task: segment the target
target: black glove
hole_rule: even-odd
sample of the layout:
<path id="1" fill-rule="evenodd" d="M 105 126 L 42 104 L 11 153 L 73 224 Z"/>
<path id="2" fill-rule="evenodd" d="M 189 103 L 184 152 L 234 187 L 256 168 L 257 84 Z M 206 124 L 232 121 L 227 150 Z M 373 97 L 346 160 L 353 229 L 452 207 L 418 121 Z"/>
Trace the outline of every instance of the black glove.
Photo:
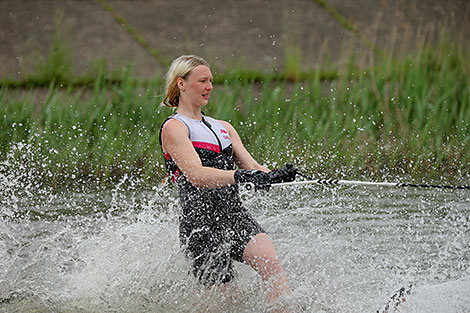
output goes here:
<path id="1" fill-rule="evenodd" d="M 256 191 L 262 189 L 267 190 L 271 187 L 270 178 L 270 174 L 257 170 L 250 170 L 240 169 L 235 172 L 234 177 L 236 183 L 253 183 Z"/>
<path id="2" fill-rule="evenodd" d="M 291 182 L 295 180 L 295 177 L 297 173 L 297 169 L 291 164 L 286 164 L 286 167 L 279 169 L 275 169 L 268 173 L 270 177 L 270 183 L 276 183 Z"/>

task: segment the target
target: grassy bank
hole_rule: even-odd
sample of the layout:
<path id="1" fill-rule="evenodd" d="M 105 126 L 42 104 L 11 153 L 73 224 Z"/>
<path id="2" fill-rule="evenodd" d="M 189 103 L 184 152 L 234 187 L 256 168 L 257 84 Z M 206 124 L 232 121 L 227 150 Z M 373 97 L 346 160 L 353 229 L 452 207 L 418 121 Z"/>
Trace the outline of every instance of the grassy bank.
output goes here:
<path id="1" fill-rule="evenodd" d="M 470 175 L 470 62 L 469 53 L 451 45 L 442 44 L 437 48 L 424 48 L 419 52 L 404 58 L 388 58 L 370 65 L 366 70 L 356 68 L 354 59 L 327 78 L 316 72 L 307 73 L 295 82 L 276 76 L 237 71 L 220 74 L 209 105 L 205 110 L 206 114 L 230 121 L 236 127 L 249 150 L 262 162 L 274 167 L 289 162 L 321 177 L 418 180 L 439 181 L 467 180 Z M 162 96 L 161 81 L 137 82 L 128 75 L 123 75 L 117 80 L 108 80 L 105 72 L 91 85 L 61 87 L 59 83 L 50 83 L 45 96 L 38 96 L 39 89 L 32 88 L 22 93 L 10 85 L 0 88 L 0 145 L 1 173 L 7 173 L 19 169 L 35 176 L 38 182 L 57 186 L 65 182 L 79 185 L 85 182 L 116 182 L 127 176 L 140 177 L 148 183 L 156 183 L 164 176 L 163 163 L 158 142 L 158 133 L 161 122 L 171 113 L 171 109 L 159 107 Z"/>

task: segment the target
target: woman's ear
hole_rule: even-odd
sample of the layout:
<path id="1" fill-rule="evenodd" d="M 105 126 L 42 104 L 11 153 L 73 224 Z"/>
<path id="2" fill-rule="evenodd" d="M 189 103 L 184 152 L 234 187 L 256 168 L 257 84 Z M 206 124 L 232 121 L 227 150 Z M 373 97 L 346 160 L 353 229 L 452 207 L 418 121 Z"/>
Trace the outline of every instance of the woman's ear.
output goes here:
<path id="1" fill-rule="evenodd" d="M 178 88 L 182 91 L 184 91 L 184 79 L 180 77 L 177 80 L 177 84 Z"/>

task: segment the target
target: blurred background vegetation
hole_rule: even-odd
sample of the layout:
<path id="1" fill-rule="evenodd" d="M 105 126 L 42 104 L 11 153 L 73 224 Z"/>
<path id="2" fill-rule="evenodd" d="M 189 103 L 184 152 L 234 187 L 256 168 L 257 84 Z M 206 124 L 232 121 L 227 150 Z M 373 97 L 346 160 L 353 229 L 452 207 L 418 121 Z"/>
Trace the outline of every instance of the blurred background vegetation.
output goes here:
<path id="1" fill-rule="evenodd" d="M 0 172 L 6 173 L 20 167 L 37 178 L 37 183 L 59 187 L 63 186 L 106 185 L 131 177 L 141 180 L 146 187 L 159 183 L 165 174 L 158 140 L 160 124 L 173 111 L 160 105 L 163 96 L 162 79 L 165 68 L 173 58 L 183 53 L 199 54 L 213 63 L 216 84 L 205 114 L 229 121 L 236 127 L 249 151 L 263 163 L 275 168 L 289 162 L 319 177 L 464 183 L 470 180 L 470 96 L 469 92 L 470 52 L 464 29 L 456 34 L 454 24 L 441 21 L 402 28 L 384 24 L 388 17 L 374 19 L 376 36 L 385 27 L 386 38 L 373 38 L 365 20 L 356 21 L 346 15 L 364 12 L 364 8 L 348 9 L 348 5 L 333 1 L 296 1 L 279 6 L 276 2 L 264 1 L 259 12 L 252 8 L 256 19 L 266 18 L 250 28 L 259 34 L 259 42 L 254 41 L 252 48 L 259 64 L 245 50 L 251 47 L 248 41 L 239 49 L 234 37 L 233 51 L 238 55 L 228 57 L 226 50 L 204 50 L 205 41 L 216 45 L 222 22 L 203 25 L 198 49 L 190 40 L 184 48 L 159 48 L 129 10 L 132 6 L 152 7 L 152 1 L 101 1 L 88 3 L 109 18 L 120 34 L 138 46 L 136 54 L 147 56 L 145 62 L 131 55 L 111 67 L 107 58 L 91 58 L 79 71 L 75 60 L 81 53 L 70 33 L 71 22 L 65 7 L 60 7 L 50 18 L 50 40 L 44 55 L 23 63 L 20 75 L 4 75 L 0 82 Z M 212 13 L 246 11 L 248 3 L 230 2 L 231 11 L 216 6 L 216 2 L 201 4 L 202 8 L 213 7 Z M 282 33 L 277 36 L 267 30 L 273 18 L 280 15 L 284 24 Z M 317 40 L 322 27 L 334 35 L 338 28 L 342 34 L 331 47 L 328 37 Z M 308 16 L 315 14 L 316 20 L 299 21 L 295 12 Z M 174 7 L 171 16 L 191 13 Z M 203 30 L 218 29 L 213 40 Z M 467 23 L 467 15 L 463 13 L 459 26 Z M 309 22 L 321 26 L 308 32 Z M 169 33 L 173 24 L 159 27 Z M 254 23 L 255 18 L 247 16 L 245 23 Z M 312 52 L 311 41 L 320 42 Z M 11 13 L 19 8 L 12 4 Z M 150 63 L 153 70 L 146 74 Z"/>

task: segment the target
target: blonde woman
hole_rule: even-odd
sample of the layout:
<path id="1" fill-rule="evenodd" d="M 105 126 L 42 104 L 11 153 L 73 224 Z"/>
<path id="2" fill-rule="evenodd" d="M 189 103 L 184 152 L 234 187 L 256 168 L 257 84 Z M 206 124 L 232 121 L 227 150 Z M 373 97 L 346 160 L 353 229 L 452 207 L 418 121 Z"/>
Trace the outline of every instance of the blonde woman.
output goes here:
<path id="1" fill-rule="evenodd" d="M 257 162 L 245 148 L 234 127 L 228 122 L 202 115 L 201 108 L 207 105 L 213 88 L 213 78 L 209 64 L 200 57 L 192 55 L 184 55 L 173 61 L 166 75 L 166 93 L 163 103 L 168 106 L 176 108 L 176 113 L 170 116 L 162 125 L 160 133 L 160 142 L 169 174 L 178 185 L 182 208 L 179 227 L 181 244 L 192 263 L 196 277 L 203 285 L 225 284 L 233 279 L 233 261 L 243 262 L 251 266 L 269 286 L 266 297 L 271 303 L 281 296 L 290 294 L 287 278 L 270 238 L 263 229 L 243 206 L 239 197 L 237 183 L 246 182 L 254 183 L 256 189 L 268 189 L 273 182 L 293 181 L 297 171 L 291 166 L 271 171 Z"/>

